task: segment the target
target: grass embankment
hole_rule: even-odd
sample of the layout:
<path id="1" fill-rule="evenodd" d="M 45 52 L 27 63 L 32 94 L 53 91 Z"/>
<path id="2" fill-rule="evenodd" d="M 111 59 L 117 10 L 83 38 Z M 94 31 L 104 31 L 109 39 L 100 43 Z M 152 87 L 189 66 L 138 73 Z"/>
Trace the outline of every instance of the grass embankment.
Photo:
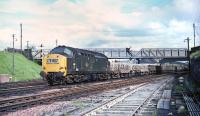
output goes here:
<path id="1" fill-rule="evenodd" d="M 39 74 L 41 70 L 41 66 L 29 60 L 25 57 L 22 55 L 18 53 L 15 53 L 15 73 L 12 77 L 12 81 L 20 81 L 36 79 L 40 78 L 40 76 Z M 12 75 L 12 65 L 13 57 L 12 53 L 0 51 L 0 74 L 7 74 Z"/>

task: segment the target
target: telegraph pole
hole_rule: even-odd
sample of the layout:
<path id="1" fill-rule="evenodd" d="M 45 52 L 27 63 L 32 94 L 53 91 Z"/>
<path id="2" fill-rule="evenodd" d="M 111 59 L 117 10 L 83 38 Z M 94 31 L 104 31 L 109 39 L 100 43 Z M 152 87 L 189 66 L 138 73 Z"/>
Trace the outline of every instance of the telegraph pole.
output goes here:
<path id="1" fill-rule="evenodd" d="M 25 41 L 27 42 L 27 51 L 29 47 L 29 41 Z"/>
<path id="2" fill-rule="evenodd" d="M 28 57 L 29 58 L 30 58 L 29 53 L 29 41 L 25 41 L 27 42 L 27 48 L 26 53 Z"/>
<path id="3" fill-rule="evenodd" d="M 42 59 L 43 53 L 43 47 L 44 47 L 42 43 L 40 46 L 41 51 L 40 49 L 40 56 Z"/>
<path id="4" fill-rule="evenodd" d="M 188 36 L 187 39 L 184 40 L 184 42 L 187 41 L 188 50 L 187 55 L 189 62 L 188 63 L 189 73 L 190 75 L 190 56 L 189 43 L 190 40 Z"/>
<path id="5" fill-rule="evenodd" d="M 12 49 L 13 54 L 12 65 L 12 74 L 14 78 L 15 70 L 15 63 L 14 56 L 15 46 L 15 42 L 14 44 L 15 40 L 15 34 L 12 34 L 13 44 L 13 51 Z M 15 77 L 14 80 L 15 82 Z"/>
<path id="6" fill-rule="evenodd" d="M 58 44 L 58 40 L 56 38 L 56 48 Z"/>
<path id="7" fill-rule="evenodd" d="M 21 40 L 20 41 L 20 45 L 21 51 L 22 53 L 22 22 L 20 25 L 20 38 Z"/>
<path id="8" fill-rule="evenodd" d="M 195 22 L 193 25 L 194 37 L 194 48 L 195 46 L 195 35 L 196 37 L 195 32 Z"/>

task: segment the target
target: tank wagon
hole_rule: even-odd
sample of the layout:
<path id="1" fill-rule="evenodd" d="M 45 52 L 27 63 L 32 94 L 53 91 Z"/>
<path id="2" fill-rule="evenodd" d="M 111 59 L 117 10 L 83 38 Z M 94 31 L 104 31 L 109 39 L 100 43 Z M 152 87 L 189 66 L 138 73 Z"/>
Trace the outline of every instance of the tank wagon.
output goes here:
<path id="1" fill-rule="evenodd" d="M 156 74 L 160 74 L 162 69 L 160 65 L 146 65 L 142 64 L 138 65 L 129 63 L 111 62 L 109 62 L 108 58 L 103 54 L 96 52 L 81 49 L 64 46 L 58 46 L 50 51 L 50 53 L 44 57 L 43 56 L 42 63 L 42 70 L 40 74 L 49 84 L 49 85 L 53 85 L 55 83 L 63 84 L 64 83 L 69 83 L 86 81 L 105 80 L 112 78 L 120 78 L 133 76 L 138 75 Z"/>

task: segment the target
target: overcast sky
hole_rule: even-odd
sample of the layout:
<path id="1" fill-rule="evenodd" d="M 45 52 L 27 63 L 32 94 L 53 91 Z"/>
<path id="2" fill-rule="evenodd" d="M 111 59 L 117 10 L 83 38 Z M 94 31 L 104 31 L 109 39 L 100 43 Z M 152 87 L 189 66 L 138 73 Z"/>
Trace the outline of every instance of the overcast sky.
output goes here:
<path id="1" fill-rule="evenodd" d="M 114 47 L 132 47 L 132 49 L 162 47 L 186 47 L 186 43 L 183 42 L 185 38 L 189 36 L 193 40 L 193 30 L 192 26 L 193 22 L 200 22 L 200 0 L 0 0 L 0 49 L 11 46 L 12 40 L 11 36 L 14 32 L 18 40 L 15 47 L 19 47 L 20 41 L 20 31 L 19 24 L 23 22 L 23 41 L 25 47 L 25 41 L 30 41 L 30 45 L 38 46 L 42 43 L 47 48 L 51 48 L 55 47 L 55 41 L 58 40 L 58 44 L 70 46 L 74 47 L 87 48 L 101 47 L 105 48 Z M 197 42 L 200 43 L 200 39 L 199 37 Z"/>

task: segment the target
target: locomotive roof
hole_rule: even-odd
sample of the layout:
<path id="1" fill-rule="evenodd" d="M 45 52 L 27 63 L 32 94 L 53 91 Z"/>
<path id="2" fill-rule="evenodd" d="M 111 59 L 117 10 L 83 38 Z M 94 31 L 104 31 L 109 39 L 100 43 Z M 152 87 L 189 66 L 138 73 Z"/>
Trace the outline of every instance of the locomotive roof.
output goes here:
<path id="1" fill-rule="evenodd" d="M 106 57 L 104 54 L 97 52 L 87 50 L 83 49 L 75 48 L 67 46 L 59 46 L 55 48 L 63 47 L 61 48 L 67 48 L 73 51 L 73 52 L 80 53 L 88 54 L 93 55 L 96 57 L 102 57 L 107 59 L 107 55 Z"/>

